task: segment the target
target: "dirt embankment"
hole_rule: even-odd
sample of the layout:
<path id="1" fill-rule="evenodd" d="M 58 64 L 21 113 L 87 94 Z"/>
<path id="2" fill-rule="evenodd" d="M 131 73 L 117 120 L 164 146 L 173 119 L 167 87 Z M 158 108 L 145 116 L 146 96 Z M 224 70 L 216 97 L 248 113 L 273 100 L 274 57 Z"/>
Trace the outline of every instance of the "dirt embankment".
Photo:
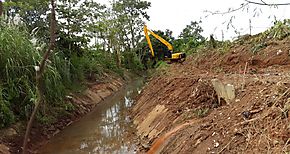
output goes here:
<path id="1" fill-rule="evenodd" d="M 274 42 L 268 43 L 267 47 L 254 54 L 251 49 L 251 45 L 237 45 L 232 47 L 229 52 L 223 54 L 213 51 L 207 51 L 203 54 L 197 56 L 188 58 L 183 64 L 173 64 L 159 76 L 153 78 L 141 94 L 132 110 L 133 120 L 137 127 L 137 134 L 140 139 L 139 153 L 227 153 L 284 153 L 290 151 L 290 117 L 289 113 L 290 107 L 290 44 L 288 40 Z M 216 89 L 213 85 L 213 79 L 220 81 L 224 86 L 229 85 L 234 87 L 234 99 L 226 100 Z"/>
<path id="2" fill-rule="evenodd" d="M 80 93 L 75 93 L 71 94 L 66 97 L 66 102 L 72 103 L 75 109 L 68 115 L 61 116 L 56 122 L 48 126 L 48 125 L 44 126 L 36 123 L 33 127 L 31 132 L 29 146 L 29 153 L 35 153 L 40 146 L 45 144 L 50 138 L 58 133 L 66 127 L 79 119 L 84 115 L 89 112 L 99 103 L 107 97 L 113 94 L 117 91 L 123 86 L 126 81 L 117 77 L 108 76 L 103 82 L 91 82 L 87 84 L 88 88 Z M 0 139 L 0 153 L 8 154 L 9 153 L 18 153 L 22 152 L 21 148 L 23 141 L 23 137 L 25 129 L 25 123 L 21 123 L 19 122 L 11 127 L 6 129 L 1 130 Z"/>

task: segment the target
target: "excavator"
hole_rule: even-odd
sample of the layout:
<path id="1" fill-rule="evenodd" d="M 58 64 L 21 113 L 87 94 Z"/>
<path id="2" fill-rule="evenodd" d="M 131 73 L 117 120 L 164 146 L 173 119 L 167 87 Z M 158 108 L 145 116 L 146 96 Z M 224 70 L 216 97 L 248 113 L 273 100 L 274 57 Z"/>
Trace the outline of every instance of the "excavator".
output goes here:
<path id="1" fill-rule="evenodd" d="M 145 36 L 149 46 L 152 57 L 154 57 L 155 56 L 151 41 L 148 33 L 149 33 L 157 39 L 162 43 L 167 46 L 168 49 L 169 50 L 164 53 L 165 57 L 164 58 L 165 61 L 176 62 L 181 62 L 185 61 L 186 55 L 185 53 L 179 53 L 181 52 L 175 53 L 173 53 L 173 46 L 167 41 L 149 29 L 148 29 L 146 25 L 144 25 L 144 30 Z"/>

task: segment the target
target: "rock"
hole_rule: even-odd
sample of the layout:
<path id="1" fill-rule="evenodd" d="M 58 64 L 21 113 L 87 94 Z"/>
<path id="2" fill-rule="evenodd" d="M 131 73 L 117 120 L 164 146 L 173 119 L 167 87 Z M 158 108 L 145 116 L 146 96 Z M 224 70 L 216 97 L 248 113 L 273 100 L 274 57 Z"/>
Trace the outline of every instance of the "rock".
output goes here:
<path id="1" fill-rule="evenodd" d="M 3 144 L 0 144 L 0 153 L 3 154 L 10 154 L 9 149 L 8 147 Z"/>
<path id="2" fill-rule="evenodd" d="M 250 118 L 251 114 L 249 111 L 244 111 L 243 110 L 242 115 L 245 120 L 248 120 Z"/>
<path id="3" fill-rule="evenodd" d="M 150 149 L 150 147 L 148 143 L 141 143 L 141 146 L 145 149 Z"/>
<path id="4" fill-rule="evenodd" d="M 12 128 L 8 128 L 8 129 L 4 131 L 5 136 L 9 137 L 17 135 L 17 134 L 16 130 Z"/>
<path id="5" fill-rule="evenodd" d="M 219 143 L 214 140 L 214 148 L 215 148 L 219 147 Z"/>
<path id="6" fill-rule="evenodd" d="M 240 99 L 236 99 L 235 102 L 240 102 Z"/>
<path id="7" fill-rule="evenodd" d="M 234 86 L 230 84 L 226 84 L 226 85 L 222 83 L 219 79 L 212 79 L 211 81 L 214 88 L 218 96 L 218 100 L 220 105 L 220 99 L 223 98 L 226 102 L 228 104 L 235 99 L 235 90 Z"/>
<path id="8" fill-rule="evenodd" d="M 278 145 L 279 143 L 279 141 L 275 140 L 273 142 L 274 145 Z"/>
<path id="9" fill-rule="evenodd" d="M 280 49 L 279 49 L 276 54 L 279 55 L 283 53 L 284 52 Z"/>

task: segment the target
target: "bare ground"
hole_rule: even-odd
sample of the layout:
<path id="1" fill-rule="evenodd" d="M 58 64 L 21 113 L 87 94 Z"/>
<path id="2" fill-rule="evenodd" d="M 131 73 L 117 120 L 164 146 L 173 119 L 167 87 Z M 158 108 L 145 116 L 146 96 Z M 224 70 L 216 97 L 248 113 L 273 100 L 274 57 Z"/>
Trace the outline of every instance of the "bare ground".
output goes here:
<path id="1" fill-rule="evenodd" d="M 290 40 L 277 41 L 267 42 L 267 46 L 256 53 L 252 53 L 251 44 L 245 44 L 232 46 L 229 51 L 223 54 L 214 50 L 206 50 L 189 58 L 182 64 L 171 64 L 171 66 L 152 78 L 141 94 L 132 110 L 132 117 L 137 128 L 137 134 L 140 138 L 139 153 L 253 153 L 290 153 L 290 119 L 289 115 L 290 105 Z M 223 100 L 219 103 L 217 94 L 211 82 L 212 79 L 218 79 L 225 84 L 232 84 L 235 88 L 235 98 L 228 103 Z"/>

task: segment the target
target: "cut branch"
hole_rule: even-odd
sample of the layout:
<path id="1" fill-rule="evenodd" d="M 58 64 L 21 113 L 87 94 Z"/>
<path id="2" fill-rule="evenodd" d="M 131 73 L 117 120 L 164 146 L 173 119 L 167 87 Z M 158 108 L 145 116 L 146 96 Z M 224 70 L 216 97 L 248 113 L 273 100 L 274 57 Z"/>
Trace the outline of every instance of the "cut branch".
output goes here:
<path id="1" fill-rule="evenodd" d="M 258 5 L 262 5 L 273 6 L 286 5 L 290 5 L 290 3 L 266 3 L 265 1 L 261 0 L 261 2 L 256 2 L 254 1 L 244 0 L 248 3 Z"/>
<path id="2" fill-rule="evenodd" d="M 268 3 L 263 0 L 259 0 L 262 2 L 258 2 L 249 0 L 243 0 L 246 2 L 239 5 L 241 6 L 237 8 L 229 8 L 228 11 L 221 12 L 219 11 L 215 11 L 215 12 L 207 10 L 203 12 L 209 13 L 213 15 L 222 15 L 232 13 L 243 9 L 247 7 L 248 5 L 249 7 L 249 4 L 261 5 L 266 6 L 277 6 L 286 5 L 290 5 L 290 3 Z"/>
<path id="3" fill-rule="evenodd" d="M 209 13 L 213 15 L 219 15 L 217 14 L 222 15 L 232 13 L 240 10 L 246 7 L 247 5 L 248 7 L 248 3 L 243 3 L 239 6 L 241 7 L 235 8 L 229 8 L 228 11 L 223 11 L 225 12 L 216 11 L 214 12 L 207 10 L 203 12 Z"/>
<path id="4" fill-rule="evenodd" d="M 42 79 L 45 68 L 46 61 L 48 60 L 49 56 L 53 50 L 55 46 L 56 34 L 56 25 L 55 8 L 55 4 L 54 0 L 51 0 L 51 7 L 52 5 L 51 12 L 51 17 L 50 36 L 50 41 L 48 49 L 45 53 L 40 63 L 39 70 L 36 69 L 36 93 L 38 97 L 38 98 L 36 101 L 34 109 L 30 117 L 29 121 L 27 125 L 24 139 L 23 144 L 23 149 L 22 153 L 24 154 L 27 153 L 27 146 L 29 138 L 29 136 L 33 123 L 34 119 L 39 107 L 44 100 L 43 91 L 41 84 Z"/>

